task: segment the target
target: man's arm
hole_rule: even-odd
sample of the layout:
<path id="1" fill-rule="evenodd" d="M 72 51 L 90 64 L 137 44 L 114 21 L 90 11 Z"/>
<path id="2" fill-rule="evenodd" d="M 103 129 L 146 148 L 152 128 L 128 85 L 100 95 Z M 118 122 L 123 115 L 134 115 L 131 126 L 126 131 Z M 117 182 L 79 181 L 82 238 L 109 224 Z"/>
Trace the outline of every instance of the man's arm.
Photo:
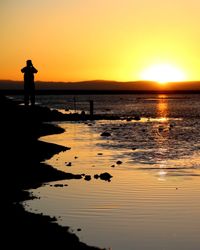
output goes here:
<path id="1" fill-rule="evenodd" d="M 20 70 L 22 71 L 20 72 L 25 73 L 26 68 L 25 67 Z"/>
<path id="2" fill-rule="evenodd" d="M 37 73 L 39 71 L 33 66 L 32 65 L 33 73 Z"/>

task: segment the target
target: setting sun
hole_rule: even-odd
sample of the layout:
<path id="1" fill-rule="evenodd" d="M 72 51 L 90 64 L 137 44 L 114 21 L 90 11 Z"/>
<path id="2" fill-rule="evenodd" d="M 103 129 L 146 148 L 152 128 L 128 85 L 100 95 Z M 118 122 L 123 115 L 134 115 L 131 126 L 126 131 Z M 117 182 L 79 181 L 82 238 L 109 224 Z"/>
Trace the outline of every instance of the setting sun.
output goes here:
<path id="1" fill-rule="evenodd" d="M 141 74 L 141 76 L 142 80 L 146 80 L 155 81 L 159 83 L 173 82 L 180 81 L 184 81 L 186 78 L 184 72 L 177 68 L 177 67 L 167 64 L 157 64 L 159 65 L 154 65 L 144 70 Z"/>

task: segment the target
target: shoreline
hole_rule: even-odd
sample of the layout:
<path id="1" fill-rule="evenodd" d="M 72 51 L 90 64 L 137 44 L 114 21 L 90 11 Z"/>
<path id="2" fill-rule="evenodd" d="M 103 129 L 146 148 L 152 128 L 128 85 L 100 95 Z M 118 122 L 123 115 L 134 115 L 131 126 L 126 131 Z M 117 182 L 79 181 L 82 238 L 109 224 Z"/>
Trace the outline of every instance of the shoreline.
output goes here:
<path id="1" fill-rule="evenodd" d="M 2 168 L 3 172 L 2 177 L 4 189 L 3 192 L 3 223 L 3 242 L 7 248 L 12 247 L 18 247 L 26 250 L 29 243 L 31 247 L 36 247 L 41 246 L 46 248 L 57 247 L 61 247 L 65 246 L 66 249 L 89 249 L 94 250 L 99 248 L 86 245 L 85 243 L 80 242 L 79 238 L 74 234 L 68 231 L 69 227 L 62 227 L 56 223 L 56 219 L 49 216 L 45 216 L 41 214 L 35 214 L 25 211 L 21 203 L 25 200 L 35 198 L 27 191 L 23 191 L 29 189 L 38 187 L 47 182 L 65 179 L 82 178 L 82 175 L 75 175 L 57 170 L 51 166 L 41 163 L 43 160 L 51 158 L 55 154 L 62 151 L 68 150 L 69 148 L 54 144 L 39 141 L 38 138 L 44 135 L 62 133 L 63 129 L 55 125 L 42 123 L 45 121 L 53 121 L 53 112 L 46 108 L 42 108 L 38 106 L 25 108 L 24 106 L 19 106 L 17 102 L 10 100 L 0 95 L 0 101 L 1 127 L 0 131 L 2 154 Z"/>

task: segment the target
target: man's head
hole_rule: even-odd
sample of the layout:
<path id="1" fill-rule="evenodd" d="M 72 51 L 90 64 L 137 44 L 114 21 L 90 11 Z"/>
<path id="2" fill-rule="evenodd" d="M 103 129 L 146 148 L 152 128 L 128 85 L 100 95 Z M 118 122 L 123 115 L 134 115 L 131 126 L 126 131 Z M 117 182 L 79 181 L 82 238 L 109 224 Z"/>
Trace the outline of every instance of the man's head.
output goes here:
<path id="1" fill-rule="evenodd" d="M 30 66 L 28 67 L 32 66 L 32 61 L 31 60 L 27 60 L 26 62 L 27 66 Z"/>

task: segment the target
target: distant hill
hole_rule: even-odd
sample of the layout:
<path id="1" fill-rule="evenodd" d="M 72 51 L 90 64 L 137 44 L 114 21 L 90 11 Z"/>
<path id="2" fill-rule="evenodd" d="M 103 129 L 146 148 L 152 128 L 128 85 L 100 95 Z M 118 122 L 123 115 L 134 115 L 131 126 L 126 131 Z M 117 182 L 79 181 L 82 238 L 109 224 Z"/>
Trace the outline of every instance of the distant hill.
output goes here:
<path id="1" fill-rule="evenodd" d="M 174 91 L 181 90 L 185 91 L 190 90 L 196 90 L 200 91 L 200 81 L 182 82 L 172 82 L 164 84 L 159 84 L 155 82 L 149 81 L 122 82 L 115 81 L 97 80 L 91 80 L 93 81 L 70 82 L 48 82 L 36 81 L 36 89 L 39 90 L 80 90 L 88 91 L 86 90 L 93 91 L 93 90 L 100 91 L 107 91 L 105 90 L 114 91 L 126 90 L 135 91 L 133 90 L 140 91 L 155 91 L 164 90 L 168 91 L 169 90 Z M 23 81 L 0 80 L 0 90 L 18 90 L 23 89 Z"/>

